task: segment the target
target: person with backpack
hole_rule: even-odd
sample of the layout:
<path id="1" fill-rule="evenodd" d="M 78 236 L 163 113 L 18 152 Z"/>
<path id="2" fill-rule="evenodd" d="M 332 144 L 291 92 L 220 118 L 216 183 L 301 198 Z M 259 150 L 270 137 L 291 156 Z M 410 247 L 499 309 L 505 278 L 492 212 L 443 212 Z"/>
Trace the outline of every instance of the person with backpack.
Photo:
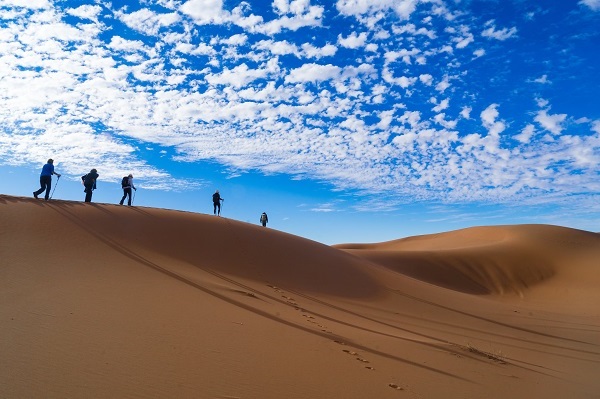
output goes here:
<path id="1" fill-rule="evenodd" d="M 89 173 L 83 176 L 82 177 L 82 183 L 85 187 L 84 191 L 86 194 L 85 198 L 85 202 L 91 202 L 93 190 L 97 189 L 96 188 L 96 181 L 99 176 L 96 169 L 92 169 Z"/>
<path id="2" fill-rule="evenodd" d="M 260 217 L 260 222 L 264 228 L 266 226 L 268 222 L 268 217 L 266 213 L 267 212 L 263 212 Z"/>
<path id="3" fill-rule="evenodd" d="M 40 189 L 34 192 L 33 193 L 34 198 L 38 199 L 38 195 L 45 191 L 45 200 L 48 201 L 52 183 L 52 175 L 55 174 L 60 178 L 61 174 L 54 171 L 53 159 L 48 159 L 47 163 L 43 167 L 40 176 Z"/>
<path id="4" fill-rule="evenodd" d="M 132 206 L 132 188 L 137 191 L 137 188 L 134 186 L 133 181 L 133 176 L 134 175 L 130 174 L 129 175 L 122 178 L 122 183 L 121 181 L 123 192 L 123 196 L 119 204 L 123 205 L 125 198 L 128 197 L 128 206 Z"/>
<path id="5" fill-rule="evenodd" d="M 214 214 L 220 216 L 221 208 L 221 201 L 224 201 L 223 197 L 222 199 L 219 193 L 219 190 L 215 190 L 217 191 L 212 195 L 214 209 L 213 212 Z M 218 214 L 217 212 L 218 210 Z"/>

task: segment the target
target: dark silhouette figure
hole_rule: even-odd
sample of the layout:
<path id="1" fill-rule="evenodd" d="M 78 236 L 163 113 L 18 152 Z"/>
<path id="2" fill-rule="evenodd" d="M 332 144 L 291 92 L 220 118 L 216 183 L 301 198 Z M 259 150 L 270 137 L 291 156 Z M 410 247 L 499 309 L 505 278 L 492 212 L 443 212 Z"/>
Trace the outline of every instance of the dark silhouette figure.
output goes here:
<path id="1" fill-rule="evenodd" d="M 85 198 L 85 202 L 91 202 L 93 190 L 97 189 L 96 188 L 96 181 L 99 176 L 96 169 L 92 169 L 89 173 L 83 176 L 82 177 L 82 182 L 85 188 L 84 191 L 86 194 Z"/>
<path id="2" fill-rule="evenodd" d="M 120 205 L 123 205 L 125 198 L 128 197 L 128 206 L 132 206 L 132 189 L 137 191 L 137 188 L 134 186 L 133 181 L 133 176 L 134 175 L 130 174 L 128 176 L 124 177 L 123 176 L 122 182 L 123 196 L 121 200 L 120 201 Z"/>
<path id="3" fill-rule="evenodd" d="M 45 191 L 45 200 L 48 200 L 51 188 L 52 182 L 52 175 L 55 174 L 60 178 L 60 174 L 54 171 L 53 159 L 48 159 L 47 163 L 43 167 L 40 176 L 40 189 L 34 192 L 33 193 L 33 197 L 37 199 L 40 194 Z"/>
<path id="4" fill-rule="evenodd" d="M 219 195 L 219 190 L 215 190 L 217 191 L 212 195 L 213 203 L 214 208 L 213 213 L 220 216 L 221 208 L 221 201 L 224 201 L 224 198 L 221 198 L 220 193 Z"/>
<path id="5" fill-rule="evenodd" d="M 267 212 L 263 212 L 260 217 L 260 222 L 264 228 L 266 226 L 268 222 L 268 217 L 266 213 Z"/>

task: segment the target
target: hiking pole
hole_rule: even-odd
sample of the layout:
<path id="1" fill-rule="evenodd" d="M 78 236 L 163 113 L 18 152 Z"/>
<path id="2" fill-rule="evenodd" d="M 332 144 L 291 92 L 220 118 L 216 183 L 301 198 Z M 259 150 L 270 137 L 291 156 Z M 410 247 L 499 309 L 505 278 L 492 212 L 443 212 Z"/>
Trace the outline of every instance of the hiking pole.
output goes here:
<path id="1" fill-rule="evenodd" d="M 58 184 L 60 180 L 60 176 L 58 176 L 57 179 L 56 185 L 54 187 L 51 194 L 49 199 L 52 199 L 54 192 L 55 191 Z"/>
<path id="2" fill-rule="evenodd" d="M 134 189 L 132 200 L 131 204 L 133 205 L 134 204 L 135 196 L 137 189 Z"/>

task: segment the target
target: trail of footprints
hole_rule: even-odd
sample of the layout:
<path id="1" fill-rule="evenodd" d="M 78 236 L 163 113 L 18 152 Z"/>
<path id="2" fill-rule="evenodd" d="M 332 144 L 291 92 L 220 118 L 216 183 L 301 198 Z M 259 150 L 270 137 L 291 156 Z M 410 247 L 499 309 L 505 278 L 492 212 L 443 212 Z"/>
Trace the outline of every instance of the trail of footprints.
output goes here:
<path id="1" fill-rule="evenodd" d="M 297 303 L 295 299 L 284 294 L 286 293 L 275 285 L 266 285 L 271 288 L 276 292 L 280 294 L 282 298 L 286 300 L 286 304 L 287 303 L 295 307 L 296 310 L 300 311 L 302 316 L 306 318 L 307 322 L 315 324 L 317 327 L 321 328 L 321 331 L 332 334 L 333 332 L 328 330 L 326 327 L 320 324 L 316 321 L 315 317 L 311 315 Z M 369 370 L 375 370 L 375 368 L 370 365 L 370 361 L 364 358 L 357 352 L 347 349 L 343 349 L 342 352 L 354 357 L 358 361 L 365 364 L 365 368 Z M 404 388 L 394 383 L 387 384 L 391 388 L 398 390 L 404 390 Z M 344 341 L 334 340 L 335 343 L 345 346 L 346 344 Z"/>

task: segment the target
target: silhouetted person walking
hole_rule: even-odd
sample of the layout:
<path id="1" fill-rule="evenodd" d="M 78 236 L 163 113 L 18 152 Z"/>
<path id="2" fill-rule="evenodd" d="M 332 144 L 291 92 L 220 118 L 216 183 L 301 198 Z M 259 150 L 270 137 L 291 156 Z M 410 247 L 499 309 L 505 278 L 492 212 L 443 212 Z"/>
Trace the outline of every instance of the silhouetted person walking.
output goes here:
<path id="1" fill-rule="evenodd" d="M 120 205 L 123 205 L 125 198 L 128 197 L 128 206 L 132 206 L 132 189 L 137 190 L 133 183 L 133 176 L 134 175 L 130 174 L 128 176 L 124 177 L 123 176 L 122 182 L 123 196 L 120 202 Z"/>
<path id="2" fill-rule="evenodd" d="M 91 202 L 93 190 L 97 189 L 96 188 L 96 181 L 99 176 L 96 169 L 92 169 L 89 173 L 83 176 L 82 177 L 82 181 L 85 188 L 84 191 L 86 194 L 85 198 L 85 202 Z"/>
<path id="3" fill-rule="evenodd" d="M 267 212 L 263 212 L 260 217 L 260 222 L 264 228 L 266 226 L 268 222 L 268 217 L 266 213 Z"/>
<path id="4" fill-rule="evenodd" d="M 219 193 L 219 190 L 215 190 L 217 191 L 212 195 L 213 203 L 214 208 L 213 213 L 220 216 L 221 208 L 221 201 L 224 201 L 223 197 L 222 199 Z"/>
<path id="5" fill-rule="evenodd" d="M 52 175 L 55 174 L 60 178 L 60 174 L 54 171 L 53 159 L 48 159 L 47 163 L 43 167 L 40 176 L 40 189 L 34 192 L 33 193 L 33 197 L 37 199 L 40 194 L 45 191 L 45 200 L 48 200 L 51 188 L 52 180 Z"/>

